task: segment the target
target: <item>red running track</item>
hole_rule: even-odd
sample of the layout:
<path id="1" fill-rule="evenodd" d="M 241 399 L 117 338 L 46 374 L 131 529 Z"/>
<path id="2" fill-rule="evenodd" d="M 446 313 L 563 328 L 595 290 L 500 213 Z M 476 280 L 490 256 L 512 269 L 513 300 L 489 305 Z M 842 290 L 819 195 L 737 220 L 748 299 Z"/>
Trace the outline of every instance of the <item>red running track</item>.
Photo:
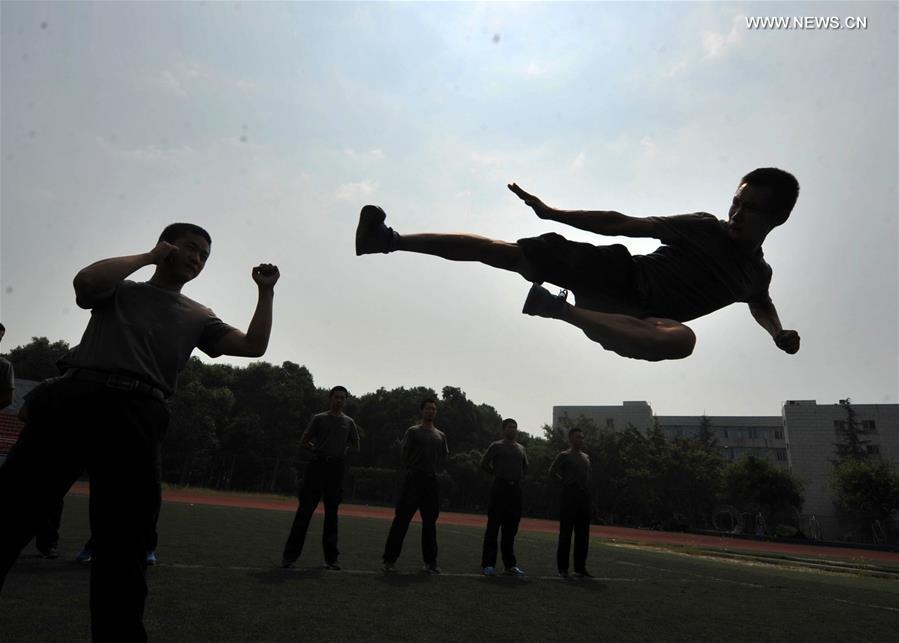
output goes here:
<path id="1" fill-rule="evenodd" d="M 884 551 L 775 542 L 674 532 L 592 525 L 591 536 L 615 542 L 686 546 L 726 551 L 763 554 L 777 554 L 860 563 L 883 563 L 899 565 L 899 553 Z M 296 500 L 199 489 L 164 489 L 163 501 L 170 502 L 294 512 L 297 506 Z M 363 505 L 341 504 L 340 515 L 356 517 L 390 520 L 394 514 L 393 508 Z M 485 528 L 487 516 L 474 514 L 441 512 L 439 523 Z M 558 523 L 550 520 L 523 518 L 519 530 L 534 532 L 558 533 Z M 88 483 L 77 482 L 69 493 L 88 495 Z M 420 522 L 417 513 L 413 521 Z M 324 513 L 320 506 L 316 513 Z"/>

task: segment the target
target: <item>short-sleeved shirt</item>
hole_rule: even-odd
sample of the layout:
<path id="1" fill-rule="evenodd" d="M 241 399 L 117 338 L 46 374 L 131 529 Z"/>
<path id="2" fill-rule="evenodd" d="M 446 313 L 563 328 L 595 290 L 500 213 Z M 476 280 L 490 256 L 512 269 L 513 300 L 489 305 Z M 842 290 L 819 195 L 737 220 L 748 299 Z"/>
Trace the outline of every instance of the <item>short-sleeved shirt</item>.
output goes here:
<path id="1" fill-rule="evenodd" d="M 401 442 L 404 464 L 408 470 L 429 475 L 434 475 L 443 468 L 449 453 L 446 437 L 443 432 L 435 428 L 417 425 L 407 429 Z"/>
<path id="2" fill-rule="evenodd" d="M 481 468 L 495 475 L 497 479 L 514 482 L 520 481 L 528 468 L 528 462 L 525 448 L 515 440 L 501 439 L 490 444 L 480 463 Z"/>
<path id="3" fill-rule="evenodd" d="M 303 445 L 311 441 L 313 445 L 312 449 L 314 456 L 331 457 L 344 457 L 348 449 L 358 450 L 360 443 L 358 428 L 353 419 L 345 414 L 335 415 L 328 412 L 324 412 L 314 415 L 300 440 Z"/>
<path id="4" fill-rule="evenodd" d="M 726 223 L 709 214 L 697 213 L 677 216 L 648 218 L 656 225 L 662 245 L 651 254 L 635 256 L 637 286 L 646 307 L 646 316 L 664 317 L 684 322 L 710 313 L 735 302 L 766 304 L 771 302 L 768 291 L 772 273 L 771 267 L 765 262 L 761 248 L 753 252 L 746 252 L 729 237 Z"/>
<path id="5" fill-rule="evenodd" d="M 582 489 L 588 489 L 592 469 L 589 456 L 582 451 L 577 451 L 572 449 L 568 449 L 558 454 L 550 468 L 550 477 L 559 476 L 564 486 L 575 485 Z"/>
<path id="6" fill-rule="evenodd" d="M 65 359 L 65 366 L 91 369 L 133 377 L 162 390 L 168 396 L 175 391 L 178 374 L 183 368 L 196 346 L 211 357 L 218 357 L 215 346 L 220 339 L 235 329 L 220 319 L 208 308 L 175 291 L 164 289 L 147 282 L 136 282 L 125 280 L 118 285 L 110 295 L 92 308 L 90 320 L 79 344 Z"/>

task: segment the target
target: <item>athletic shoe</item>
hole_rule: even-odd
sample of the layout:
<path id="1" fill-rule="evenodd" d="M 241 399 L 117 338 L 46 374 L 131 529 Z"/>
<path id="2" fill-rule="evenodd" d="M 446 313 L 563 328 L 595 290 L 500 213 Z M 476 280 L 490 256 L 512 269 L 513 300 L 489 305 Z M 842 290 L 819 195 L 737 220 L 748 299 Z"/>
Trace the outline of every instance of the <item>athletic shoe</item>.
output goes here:
<path id="1" fill-rule="evenodd" d="M 324 568 L 328 570 L 335 571 L 340 571 L 341 567 L 337 561 L 335 561 L 330 563 L 326 562 L 324 564 Z"/>
<path id="2" fill-rule="evenodd" d="M 425 563 L 422 568 L 422 572 L 434 575 L 442 573 L 442 570 L 435 564 Z"/>
<path id="3" fill-rule="evenodd" d="M 525 573 L 520 567 L 514 566 L 505 570 L 505 574 L 517 577 L 524 577 Z"/>
<path id="4" fill-rule="evenodd" d="M 146 564 L 149 566 L 154 566 L 158 564 L 158 559 L 155 550 L 147 553 L 146 558 Z"/>
<path id="5" fill-rule="evenodd" d="M 382 571 L 386 573 L 394 573 L 396 570 L 395 566 L 395 562 L 384 561 L 382 568 Z"/>
<path id="6" fill-rule="evenodd" d="M 493 566 L 486 566 L 482 568 L 482 574 L 485 576 L 492 576 L 496 575 L 497 571 L 495 567 Z"/>
<path id="7" fill-rule="evenodd" d="M 387 253 L 391 251 L 398 235 L 394 230 L 385 224 L 386 214 L 380 207 L 372 205 L 366 205 L 361 210 L 356 232 L 355 243 L 356 255 L 379 253 Z"/>
<path id="8" fill-rule="evenodd" d="M 45 549 L 39 549 L 39 551 L 44 558 L 49 559 L 55 559 L 59 558 L 58 547 L 52 546 Z"/>
<path id="9" fill-rule="evenodd" d="M 569 579 L 569 574 L 567 570 L 559 570 L 558 572 L 558 576 L 563 579 Z"/>
<path id="10" fill-rule="evenodd" d="M 584 570 L 576 571 L 574 574 L 575 578 L 580 579 L 592 579 L 595 577 L 589 573 L 585 568 Z"/>
<path id="11" fill-rule="evenodd" d="M 550 318 L 559 318 L 563 312 L 568 292 L 567 290 L 563 290 L 557 295 L 553 295 L 546 289 L 537 283 L 534 283 L 530 289 L 523 307 L 522 313 L 534 316 L 538 316 Z"/>
<path id="12" fill-rule="evenodd" d="M 76 556 L 74 561 L 81 563 L 90 563 L 92 560 L 92 551 L 87 548 L 82 548 Z"/>
<path id="13" fill-rule="evenodd" d="M 290 559 L 292 558 L 283 557 L 281 562 L 280 565 L 281 568 L 293 568 L 295 561 L 296 563 L 296 559 Z"/>

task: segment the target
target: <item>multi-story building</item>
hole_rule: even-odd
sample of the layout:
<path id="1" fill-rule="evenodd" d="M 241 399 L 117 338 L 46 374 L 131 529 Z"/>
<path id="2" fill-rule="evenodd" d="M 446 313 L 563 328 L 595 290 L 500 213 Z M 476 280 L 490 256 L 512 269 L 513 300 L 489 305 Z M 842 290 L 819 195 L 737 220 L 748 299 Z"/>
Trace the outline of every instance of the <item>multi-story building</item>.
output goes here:
<path id="1" fill-rule="evenodd" d="M 723 457 L 731 461 L 752 453 L 798 475 L 805 485 L 803 513 L 816 518 L 824 538 L 837 539 L 846 536 L 845 529 L 838 524 L 832 497 L 831 482 L 837 443 L 841 440 L 840 430 L 847 421 L 847 407 L 843 404 L 822 405 L 813 400 L 790 400 L 783 403 L 780 416 L 706 416 Z M 620 406 L 581 406 L 569 405 L 553 407 L 553 424 L 564 418 L 575 420 L 580 417 L 587 418 L 600 427 L 622 430 L 630 425 L 644 432 L 656 425 L 669 439 L 698 436 L 703 416 L 654 416 L 650 405 L 644 401 L 626 401 Z M 894 463 L 899 463 L 899 404 L 878 405 L 851 403 L 866 444 L 866 450 Z M 863 538 L 871 536 L 866 534 L 856 534 Z"/>
<path id="2" fill-rule="evenodd" d="M 722 456 L 727 460 L 731 461 L 748 454 L 753 454 L 785 469 L 789 466 L 783 423 L 781 416 L 706 416 Z M 621 430 L 631 426 L 645 433 L 657 423 L 660 430 L 668 439 L 698 437 L 703 416 L 654 416 L 650 405 L 644 401 L 625 401 L 621 406 L 553 406 L 553 424 L 557 423 L 564 417 L 574 420 L 582 416 L 600 427 Z"/>

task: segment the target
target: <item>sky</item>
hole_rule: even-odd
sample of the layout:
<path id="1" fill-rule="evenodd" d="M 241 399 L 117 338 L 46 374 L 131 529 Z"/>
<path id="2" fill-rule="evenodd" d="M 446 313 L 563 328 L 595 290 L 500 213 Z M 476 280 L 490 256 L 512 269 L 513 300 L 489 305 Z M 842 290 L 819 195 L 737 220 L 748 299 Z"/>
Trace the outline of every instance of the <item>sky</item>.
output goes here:
<path id="1" fill-rule="evenodd" d="M 4 3 L 0 4 L 2 71 L 0 130 L 0 317 L 7 328 L 4 352 L 39 335 L 77 345 L 90 313 L 76 307 L 70 281 L 79 269 L 98 259 L 149 251 L 166 223 L 189 220 L 210 230 L 214 244 L 204 272 L 183 291 L 235 326 L 247 328 L 257 298 L 249 270 L 262 261 L 279 265 L 273 332 L 264 361 L 303 363 L 321 387 L 345 384 L 354 395 L 401 386 L 460 387 L 476 403 L 488 403 L 532 434 L 551 421 L 553 405 L 647 400 L 658 415 L 778 415 L 785 399 L 897 403 L 899 351 L 897 193 L 897 3 L 583 3 Z M 517 274 L 410 253 L 355 257 L 354 232 L 361 205 L 379 203 L 398 232 L 469 232 L 508 241 L 552 231 L 590 243 L 624 243 L 634 254 L 654 251 L 657 240 L 605 238 L 539 219 L 505 187 L 514 181 L 559 209 L 614 209 L 637 217 L 705 211 L 724 219 L 741 175 L 760 166 L 779 166 L 797 175 L 802 191 L 790 221 L 770 234 L 763 248 L 774 273 L 770 291 L 785 328 L 799 331 L 803 347 L 793 357 L 780 351 L 740 303 L 690 323 L 698 338 L 692 357 L 654 364 L 610 354 L 569 324 L 520 314 L 529 285 Z M 836 17 L 844 29 L 749 29 L 747 17 Z M 866 18 L 867 29 L 846 29 L 845 17 Z M 218 362 L 247 365 L 247 358 L 220 358 Z M 150 278 L 148 267 L 132 278 Z"/>

